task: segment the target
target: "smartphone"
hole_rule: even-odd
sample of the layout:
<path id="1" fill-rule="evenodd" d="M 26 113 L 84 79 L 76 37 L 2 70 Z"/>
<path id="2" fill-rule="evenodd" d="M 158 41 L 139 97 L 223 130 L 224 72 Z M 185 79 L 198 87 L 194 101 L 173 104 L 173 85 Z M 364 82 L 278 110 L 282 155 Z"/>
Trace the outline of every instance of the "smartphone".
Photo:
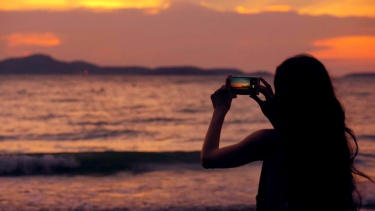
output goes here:
<path id="1" fill-rule="evenodd" d="M 259 77 L 242 77 L 232 76 L 231 79 L 230 90 L 233 94 L 242 95 L 258 95 L 259 93 L 259 88 L 260 81 Z"/>

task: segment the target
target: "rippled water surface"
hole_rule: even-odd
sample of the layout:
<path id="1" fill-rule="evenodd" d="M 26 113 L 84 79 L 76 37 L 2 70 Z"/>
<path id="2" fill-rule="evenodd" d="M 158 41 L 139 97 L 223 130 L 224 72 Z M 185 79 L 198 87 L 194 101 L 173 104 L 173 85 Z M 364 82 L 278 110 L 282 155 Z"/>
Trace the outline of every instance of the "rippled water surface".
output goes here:
<path id="1" fill-rule="evenodd" d="M 4 210 L 143 210 L 158 209 L 195 210 L 210 208 L 249 208 L 254 207 L 260 168 L 260 164 L 256 163 L 236 169 L 202 171 L 196 153 L 188 154 L 178 153 L 171 156 L 167 152 L 179 151 L 186 152 L 195 152 L 200 150 L 212 112 L 210 95 L 224 83 L 224 76 L 58 76 L 0 76 L 0 118 L 3 124 L 0 128 L 0 151 L 4 154 L 0 158 L 0 171 L 4 176 L 0 178 L 1 188 L 0 208 Z M 375 178 L 375 78 L 336 78 L 334 83 L 338 96 L 346 110 L 348 124 L 355 132 L 358 139 L 360 151 L 357 162 L 358 167 Z M 271 127 L 255 102 L 247 96 L 240 96 L 233 101 L 231 110 L 226 119 L 222 135 L 222 145 L 232 144 L 240 140 L 254 130 Z M 375 209 L 375 185 L 361 180 L 359 186 L 364 195 L 364 205 L 369 209 Z M 48 174 L 52 172 L 73 172 L 78 168 L 82 169 L 79 174 L 68 175 Z M 126 151 L 139 153 L 106 154 L 105 151 Z M 130 166 L 121 166 L 117 161 L 124 158 Z M 96 175 L 100 170 L 113 173 L 105 175 Z M 47 155 L 48 153 L 73 153 L 68 155 Z M 94 152 L 99 153 L 88 156 L 83 152 Z M 40 152 L 42 156 L 28 154 Z M 266 78 L 271 84 L 273 78 Z M 180 159 L 183 163 L 173 162 Z M 144 152 L 157 153 L 151 155 Z M 30 175 L 36 172 L 40 174 Z"/>

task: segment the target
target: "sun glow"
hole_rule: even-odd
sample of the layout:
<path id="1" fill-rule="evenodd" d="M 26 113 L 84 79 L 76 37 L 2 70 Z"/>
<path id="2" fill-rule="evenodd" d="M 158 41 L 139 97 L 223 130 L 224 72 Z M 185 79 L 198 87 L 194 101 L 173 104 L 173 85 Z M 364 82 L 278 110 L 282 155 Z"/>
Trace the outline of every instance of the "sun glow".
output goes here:
<path id="1" fill-rule="evenodd" d="M 271 5 L 260 8 L 254 8 L 242 6 L 237 6 L 235 9 L 235 11 L 241 14 L 252 14 L 264 12 L 287 12 L 292 10 L 292 8 L 290 6 L 286 5 Z"/>
<path id="2" fill-rule="evenodd" d="M 306 1 L 292 0 L 285 4 L 285 1 L 261 1 L 239 0 L 224 1 L 222 0 L 205 0 L 201 1 L 191 0 L 184 0 L 183 2 L 198 4 L 203 7 L 222 12 L 233 11 L 242 14 L 254 14 L 264 12 L 283 12 L 294 11 L 300 14 L 313 15 L 331 15 L 339 17 L 356 16 L 360 16 L 375 17 L 375 0 L 331 0 L 328 2 L 324 0 Z M 52 0 L 48 1 L 42 0 L 5 0 L 0 2 L 0 10 L 68 10 L 80 8 L 85 8 L 97 10 L 132 9 L 142 9 L 151 10 L 150 14 L 160 10 L 168 8 L 170 4 L 181 2 L 181 0 L 73 0 Z"/>
<path id="3" fill-rule="evenodd" d="M 153 9 L 151 10 L 159 9 L 163 9 L 168 8 L 169 4 L 169 0 L 136 0 L 138 1 L 130 0 L 79 0 L 75 1 L 63 0 L 53 0 L 49 1 L 39 0 L 15 0 L 11 1 L 0 1 L 0 10 L 56 10 L 68 10 L 80 8 L 97 9 L 104 9 L 108 10 L 119 9 Z"/>
<path id="4" fill-rule="evenodd" d="M 361 61 L 366 60 L 375 60 L 375 53 L 374 55 L 375 47 L 375 36 L 344 36 L 346 37 L 341 37 L 330 39 L 318 40 L 312 43 L 317 47 L 321 47 L 321 49 L 310 52 L 314 55 L 321 58 L 330 59 L 353 59 Z"/>
<path id="5" fill-rule="evenodd" d="M 323 2 L 312 5 L 306 6 L 307 7 L 302 7 L 297 10 L 299 14 L 316 15 L 331 15 L 339 17 L 356 16 L 360 16 L 375 17 L 375 1 L 363 0 L 353 1 L 355 0 L 346 0 L 342 1 L 334 1 L 329 3 Z"/>
<path id="6" fill-rule="evenodd" d="M 265 12 L 286 12 L 293 11 L 299 14 L 312 15 L 330 15 L 340 17 L 354 16 L 375 17 L 375 1 L 371 0 L 330 0 L 329 3 L 327 1 L 319 0 L 313 2 L 309 1 L 288 1 L 288 4 L 278 4 L 277 5 L 278 1 L 242 1 L 238 0 L 226 1 L 220 1 L 206 0 L 200 2 L 200 5 L 207 8 L 222 12 L 229 11 L 234 11 L 240 14 L 255 14 Z"/>
<path id="7" fill-rule="evenodd" d="M 9 47 L 24 46 L 35 46 L 52 47 L 57 46 L 61 44 L 61 40 L 55 35 L 52 33 L 14 33 L 4 37 L 4 39 L 7 43 Z"/>
<path id="8" fill-rule="evenodd" d="M 113 9 L 132 9 L 130 8 L 139 9 L 145 9 L 160 8 L 164 8 L 168 5 L 165 1 L 161 0 L 140 0 L 136 1 L 112 0 L 94 0 L 96 1 L 90 0 L 83 0 L 78 3 L 80 7 L 92 8 Z"/>
<path id="9" fill-rule="evenodd" d="M 15 10 L 50 10 L 57 9 L 62 10 L 67 9 L 68 5 L 69 5 L 67 1 L 65 0 L 53 0 L 49 1 L 37 0 L 14 0 L 10 1 L 0 1 L 0 10 L 12 11 Z"/>

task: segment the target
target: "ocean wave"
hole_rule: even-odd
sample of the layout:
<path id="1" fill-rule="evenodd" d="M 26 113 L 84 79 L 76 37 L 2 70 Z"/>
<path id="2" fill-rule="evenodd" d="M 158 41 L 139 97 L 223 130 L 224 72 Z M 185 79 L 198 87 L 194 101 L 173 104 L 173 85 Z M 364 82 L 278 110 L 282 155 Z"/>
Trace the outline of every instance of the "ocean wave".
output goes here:
<path id="1" fill-rule="evenodd" d="M 374 154 L 366 153 L 360 153 L 359 156 L 367 157 L 371 158 L 375 158 L 375 155 Z"/>
<path id="2" fill-rule="evenodd" d="M 183 113 L 200 113 L 205 112 L 208 110 L 200 109 L 185 108 L 184 109 L 176 110 L 176 112 Z"/>
<path id="3" fill-rule="evenodd" d="M 12 140 L 16 140 L 20 137 L 14 136 L 10 135 L 12 136 L 4 135 L 0 135 L 0 141 L 7 141 Z"/>
<path id="4" fill-rule="evenodd" d="M 41 115 L 34 117 L 24 117 L 21 119 L 25 120 L 40 121 L 44 121 L 57 118 L 65 118 L 69 116 L 65 115 L 58 115 L 50 113 L 49 114 Z"/>
<path id="5" fill-rule="evenodd" d="M 63 98 L 59 99 L 51 99 L 50 102 L 57 103 L 69 103 L 78 102 L 81 100 L 74 98 Z"/>
<path id="6" fill-rule="evenodd" d="M 108 126 L 106 125 L 113 126 L 120 125 L 126 123 L 145 123 L 164 122 L 181 122 L 185 120 L 186 119 L 177 118 L 173 118 L 155 117 L 152 117 L 148 118 L 138 118 L 129 120 L 125 120 L 113 122 L 101 121 L 90 121 L 76 122 L 72 122 L 68 123 L 71 125 L 75 125 L 86 126 L 86 125 L 93 126 Z"/>
<path id="7" fill-rule="evenodd" d="M 192 152 L 123 152 L 106 151 L 108 152 L 91 152 L 69 153 L 39 154 L 20 154 L 4 155 L 0 156 L 0 176 L 16 176 L 39 175 L 105 175 L 117 173 L 121 171 L 127 171 L 133 173 L 141 173 L 158 170 L 166 169 L 170 169 L 171 165 L 182 164 L 194 164 L 193 167 L 199 167 L 200 159 L 200 152 L 196 151 Z"/>
<path id="8" fill-rule="evenodd" d="M 71 125 L 75 125 L 86 126 L 86 125 L 93 126 L 108 126 L 106 125 L 112 126 L 121 125 L 125 123 L 146 123 L 165 122 L 182 122 L 186 120 L 187 119 L 178 118 L 174 118 L 156 117 L 152 117 L 148 118 L 138 118 L 134 119 L 117 121 L 113 122 L 101 121 L 90 121 L 76 122 L 72 122 L 68 123 Z"/>
<path id="9" fill-rule="evenodd" d="M 371 140 L 375 140 L 375 135 L 361 135 L 356 138 L 360 139 L 364 139 L 369 140 L 367 139 Z"/>
<path id="10" fill-rule="evenodd" d="M 33 140 L 40 141 L 74 141 L 87 140 L 106 139 L 116 137 L 120 137 L 124 136 L 129 137 L 136 137 L 141 135 L 144 136 L 154 136 L 156 132 L 141 131 L 129 129 L 119 130 L 111 130 L 100 128 L 96 129 L 84 131 L 80 131 L 73 133 L 60 133 L 52 134 L 54 133 L 38 134 L 25 134 L 17 136 L 7 135 L 0 135 L 0 141 L 9 141 L 26 140 L 35 141 Z"/>
<path id="11" fill-rule="evenodd" d="M 239 120 L 241 119 L 232 120 L 225 122 L 228 124 L 237 124 L 252 123 L 263 123 L 268 122 L 264 119 L 259 119 L 253 118 L 255 119 L 245 119 Z"/>
<path id="12" fill-rule="evenodd" d="M 180 122 L 184 120 L 184 119 L 173 118 L 169 118 L 155 117 L 157 118 L 153 118 L 137 119 L 132 120 L 129 122 L 136 123 L 143 123 L 160 122 Z"/>
<path id="13" fill-rule="evenodd" d="M 36 172 L 48 174 L 56 172 L 61 172 L 66 170 L 73 169 L 79 167 L 79 163 L 75 159 L 71 157 L 66 157 L 47 155 L 38 156 L 22 155 L 12 156 L 6 155 L 8 156 L 0 156 L 0 176 L 9 175 L 28 175 L 32 174 Z"/>
<path id="14" fill-rule="evenodd" d="M 144 109 L 148 107 L 146 105 L 142 105 L 140 104 L 138 105 L 124 106 L 119 109 L 123 109 L 126 110 L 129 109 L 131 110 Z"/>
<path id="15" fill-rule="evenodd" d="M 365 153 L 361 153 L 355 158 L 354 163 L 362 168 L 366 168 L 373 169 L 375 166 L 375 156 L 373 154 Z"/>
<path id="16" fill-rule="evenodd" d="M 140 133 L 139 131 L 133 130 L 113 130 L 99 129 L 97 130 L 93 130 L 85 132 L 79 133 L 73 133 L 53 134 L 44 134 L 33 138 L 37 140 L 39 139 L 46 140 L 87 140 L 101 138 L 114 137 L 124 135 L 130 135 L 134 136 Z"/>
<path id="17" fill-rule="evenodd" d="M 123 124 L 123 122 L 121 121 L 114 122 L 100 121 L 84 121 L 82 122 L 69 122 L 69 125 L 73 125 L 86 126 L 114 126 Z"/>

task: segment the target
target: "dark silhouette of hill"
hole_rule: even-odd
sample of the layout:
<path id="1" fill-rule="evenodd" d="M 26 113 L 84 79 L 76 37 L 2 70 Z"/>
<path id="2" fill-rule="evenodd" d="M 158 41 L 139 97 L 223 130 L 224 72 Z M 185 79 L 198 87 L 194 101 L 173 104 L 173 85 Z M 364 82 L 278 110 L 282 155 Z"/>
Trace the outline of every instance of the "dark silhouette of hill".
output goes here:
<path id="1" fill-rule="evenodd" d="M 240 70 L 227 68 L 205 69 L 189 66 L 165 67 L 161 67 L 154 69 L 136 66 L 124 67 L 101 67 L 97 65 L 82 61 L 68 62 L 59 61 L 49 56 L 41 54 L 36 54 L 27 57 L 17 58 L 12 58 L 0 61 L 0 74 L 77 74 L 98 74 L 102 75 L 115 74 L 138 75 L 225 75 L 229 74 L 236 75 L 244 75 L 245 73 Z M 250 75 L 268 76 L 272 74 L 265 72 L 256 72 Z"/>
<path id="2" fill-rule="evenodd" d="M 221 75 L 232 74 L 243 75 L 245 74 L 241 71 L 237 69 L 212 69 L 204 70 L 196 67 L 188 66 L 182 66 L 180 67 L 159 67 L 152 71 L 153 74 L 168 75 Z"/>
<path id="3" fill-rule="evenodd" d="M 83 73 L 84 70 L 89 70 L 94 73 L 98 73 L 101 68 L 95 65 L 84 62 L 75 62 L 69 63 L 56 60 L 48 56 L 40 54 L 36 54 L 31 56 L 20 58 L 13 58 L 5 60 L 0 62 L 0 74 L 78 74 Z"/>
<path id="4" fill-rule="evenodd" d="M 375 72 L 365 72 L 361 73 L 353 73 L 345 75 L 344 78 L 348 78 L 361 77 L 369 77 L 374 78 L 375 76 Z"/>
<path id="5" fill-rule="evenodd" d="M 119 74 L 136 75 L 146 75 L 151 74 L 151 69 L 143 67 L 131 66 L 133 67 L 102 67 L 101 70 L 102 74 Z"/>

